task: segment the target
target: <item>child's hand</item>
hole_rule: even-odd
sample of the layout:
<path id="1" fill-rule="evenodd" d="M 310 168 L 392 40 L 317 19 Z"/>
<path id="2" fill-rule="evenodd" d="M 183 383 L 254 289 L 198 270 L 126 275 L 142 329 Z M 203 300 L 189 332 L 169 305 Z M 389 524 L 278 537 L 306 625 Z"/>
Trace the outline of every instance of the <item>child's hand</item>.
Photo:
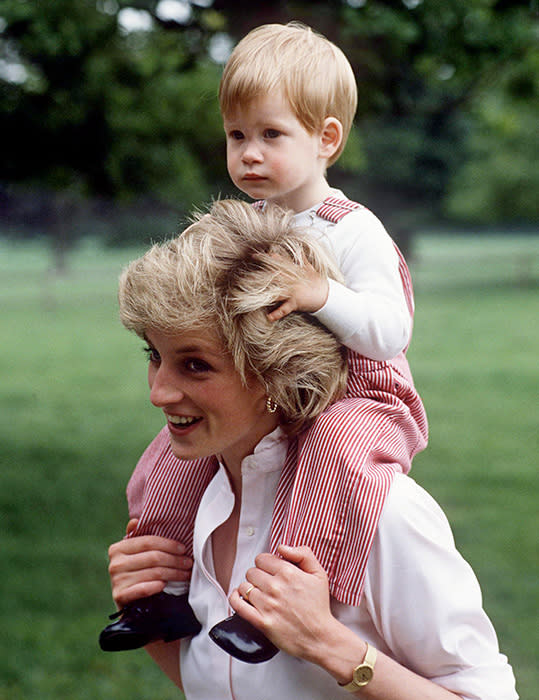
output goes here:
<path id="1" fill-rule="evenodd" d="M 267 315 L 270 321 L 275 321 L 284 317 L 294 311 L 316 312 L 326 303 L 329 291 L 329 286 L 327 278 L 321 276 L 309 263 L 305 262 L 301 269 L 303 273 L 302 277 L 295 283 L 291 286 L 288 297 L 283 299 L 281 304 Z"/>

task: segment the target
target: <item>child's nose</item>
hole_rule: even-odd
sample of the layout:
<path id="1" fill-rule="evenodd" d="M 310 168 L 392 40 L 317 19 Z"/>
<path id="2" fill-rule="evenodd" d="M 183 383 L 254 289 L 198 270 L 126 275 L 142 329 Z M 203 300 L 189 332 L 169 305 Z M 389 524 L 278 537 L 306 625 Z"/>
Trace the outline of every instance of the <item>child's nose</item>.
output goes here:
<path id="1" fill-rule="evenodd" d="M 260 162 L 262 161 L 262 154 L 260 149 L 254 141 L 247 141 L 243 150 L 242 158 L 245 163 Z"/>

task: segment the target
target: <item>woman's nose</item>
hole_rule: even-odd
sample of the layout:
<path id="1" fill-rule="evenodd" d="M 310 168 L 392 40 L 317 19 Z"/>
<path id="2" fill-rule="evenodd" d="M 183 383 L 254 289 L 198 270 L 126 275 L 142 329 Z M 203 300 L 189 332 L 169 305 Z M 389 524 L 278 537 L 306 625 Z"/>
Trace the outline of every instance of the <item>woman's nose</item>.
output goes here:
<path id="1" fill-rule="evenodd" d="M 150 389 L 150 400 L 153 405 L 159 408 L 163 408 L 170 405 L 177 403 L 184 398 L 184 394 L 179 385 L 178 381 L 173 379 L 163 366 L 150 371 L 148 377 Z"/>

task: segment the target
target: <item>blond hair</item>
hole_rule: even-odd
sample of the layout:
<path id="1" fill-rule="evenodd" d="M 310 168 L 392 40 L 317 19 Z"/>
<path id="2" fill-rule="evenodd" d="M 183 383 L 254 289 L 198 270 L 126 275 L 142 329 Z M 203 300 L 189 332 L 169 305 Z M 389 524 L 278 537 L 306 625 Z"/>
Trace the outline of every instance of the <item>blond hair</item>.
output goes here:
<path id="1" fill-rule="evenodd" d="M 299 22 L 292 22 L 286 25 L 272 24 L 263 25 L 249 32 L 235 47 L 224 69 L 219 90 L 220 109 L 223 117 L 232 115 L 237 106 L 244 106 L 254 99 L 275 90 L 282 90 L 297 119 L 310 134 L 319 132 L 326 117 L 334 117 L 342 123 L 343 137 L 339 149 L 328 161 L 328 165 L 333 164 L 341 154 L 349 134 L 357 106 L 357 86 L 351 65 L 342 51 L 325 37 Z"/>
<path id="2" fill-rule="evenodd" d="M 166 243 L 154 245 L 144 256 L 129 264 L 120 277 L 119 291 L 120 317 L 125 327 L 143 337 L 151 329 L 171 335 L 189 331 L 210 329 L 231 357 L 245 385 L 254 377 L 265 387 L 266 392 L 279 406 L 282 425 L 291 435 L 305 427 L 329 405 L 344 394 L 347 374 L 345 350 L 331 333 L 308 314 L 294 313 L 272 324 L 266 314 L 285 295 L 290 283 L 297 279 L 306 260 L 321 274 L 341 279 L 339 271 L 322 248 L 293 225 L 290 215 L 269 205 L 263 213 L 240 200 L 223 200 L 213 204 L 209 213 L 201 216 L 178 237 Z"/>

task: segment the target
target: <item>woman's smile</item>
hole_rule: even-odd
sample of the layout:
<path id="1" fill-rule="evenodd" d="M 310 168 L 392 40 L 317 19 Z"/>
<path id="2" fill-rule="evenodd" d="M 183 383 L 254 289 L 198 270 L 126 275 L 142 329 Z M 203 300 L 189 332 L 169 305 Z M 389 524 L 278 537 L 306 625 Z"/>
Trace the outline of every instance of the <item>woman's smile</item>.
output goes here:
<path id="1" fill-rule="evenodd" d="M 218 338 L 210 331 L 187 332 L 172 336 L 150 329 L 146 334 L 149 363 L 148 375 L 151 403 L 163 410 L 167 422 L 173 454 L 180 459 L 196 459 L 212 455 L 220 455 L 229 469 L 239 466 L 244 457 L 251 453 L 260 440 L 277 425 L 278 418 L 266 410 L 266 396 L 262 384 L 253 377 L 245 384 L 229 355 L 224 351 Z"/>
<path id="2" fill-rule="evenodd" d="M 200 417 L 184 416 L 178 416 L 172 415 L 165 413 L 168 422 L 177 428 L 186 428 L 191 426 L 196 423 L 198 423 L 201 419 Z"/>

